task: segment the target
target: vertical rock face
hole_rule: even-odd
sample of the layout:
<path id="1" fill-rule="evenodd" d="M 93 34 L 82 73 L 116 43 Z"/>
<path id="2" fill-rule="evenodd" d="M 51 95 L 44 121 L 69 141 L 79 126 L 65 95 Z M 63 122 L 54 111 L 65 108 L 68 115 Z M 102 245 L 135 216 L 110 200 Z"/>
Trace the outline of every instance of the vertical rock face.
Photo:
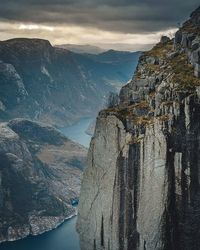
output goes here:
<path id="1" fill-rule="evenodd" d="M 200 140 L 200 80 L 195 72 L 196 68 L 193 62 L 194 50 L 193 44 L 197 44 L 195 48 L 200 47 L 199 16 L 199 9 L 197 9 L 190 18 L 176 34 L 175 39 L 170 40 L 165 37 L 150 51 L 144 53 L 141 57 L 136 71 L 132 81 L 122 88 L 120 95 L 120 105 L 101 111 L 97 119 L 95 133 L 91 143 L 88 158 L 88 167 L 85 171 L 82 186 L 77 227 L 79 233 L 82 250 L 196 250 L 200 249 Z M 198 52 L 195 56 L 196 63 L 199 59 Z"/>
<path id="2" fill-rule="evenodd" d="M 83 236 L 86 237 L 83 242 L 81 242 L 83 249 L 94 249 L 99 246 L 111 245 L 114 249 L 118 249 L 120 243 L 117 241 L 119 230 L 119 224 L 113 222 L 117 220 L 120 212 L 120 187 L 118 182 L 121 180 L 120 172 L 124 169 L 118 169 L 116 165 L 120 166 L 123 160 L 123 154 L 127 154 L 127 149 L 126 142 L 129 138 L 129 136 L 126 132 L 123 123 L 113 115 L 108 117 L 103 114 L 98 119 L 95 134 L 95 139 L 92 140 L 88 158 L 88 163 L 90 167 L 85 172 L 83 185 L 84 195 L 79 208 L 82 213 L 81 217 L 79 217 L 80 229 L 81 230 L 89 233 Z M 120 150 L 122 154 L 119 154 Z M 91 238 L 93 242 L 91 243 Z"/>

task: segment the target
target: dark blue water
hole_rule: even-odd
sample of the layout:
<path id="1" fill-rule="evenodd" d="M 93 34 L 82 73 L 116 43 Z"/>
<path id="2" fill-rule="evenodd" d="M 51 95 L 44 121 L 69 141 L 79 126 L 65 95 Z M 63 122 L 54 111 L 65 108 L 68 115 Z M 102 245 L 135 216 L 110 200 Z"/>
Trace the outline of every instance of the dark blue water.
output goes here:
<path id="1" fill-rule="evenodd" d="M 0 244 L 0 250 L 80 250 L 79 243 L 79 238 L 77 233 L 76 232 L 75 227 L 76 221 L 76 217 L 73 218 L 68 220 L 62 224 L 62 225 L 55 229 L 49 232 L 36 236 L 30 236 L 24 239 L 13 242 L 8 242 Z"/>
<path id="2" fill-rule="evenodd" d="M 0 244 L 0 250 L 80 250 L 79 243 L 79 238 L 75 228 L 77 218 L 73 217 L 65 222 L 57 228 L 41 235 L 35 236 L 30 236 L 24 239 L 13 242 L 8 242 Z M 92 118 L 86 118 L 79 121 L 79 122 L 72 126 L 61 129 L 61 132 L 69 138 L 73 140 L 86 147 L 89 147 L 91 137 L 85 133 L 88 127 L 93 120 Z"/>

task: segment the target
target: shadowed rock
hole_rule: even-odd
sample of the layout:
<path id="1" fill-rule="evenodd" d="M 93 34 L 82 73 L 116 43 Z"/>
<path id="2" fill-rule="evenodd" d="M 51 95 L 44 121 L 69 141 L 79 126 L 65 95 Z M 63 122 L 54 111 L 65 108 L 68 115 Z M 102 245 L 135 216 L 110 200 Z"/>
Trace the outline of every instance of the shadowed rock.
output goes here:
<path id="1" fill-rule="evenodd" d="M 173 40 L 165 39 L 158 44 L 150 51 L 146 52 L 141 56 L 133 79 L 127 85 L 123 87 L 120 93 L 120 104 L 115 107 L 110 107 L 100 112 L 96 124 L 95 132 L 90 147 L 88 157 L 88 167 L 85 172 L 82 184 L 77 225 L 77 229 L 80 236 L 81 250 L 200 250 L 200 244 L 200 159 L 200 99 L 199 90 L 200 82 L 198 69 L 191 60 L 192 40 L 197 44 L 200 33 L 199 27 L 200 13 L 198 9 L 176 34 L 175 45 Z M 194 60 L 198 60 L 200 55 L 196 55 Z M 197 71 L 196 77 L 193 70 Z M 199 48 L 196 44 L 194 49 Z"/>
<path id="2" fill-rule="evenodd" d="M 16 119 L 6 123 L 0 123 L 0 241 L 13 240 L 19 239 L 31 234 L 36 235 L 55 228 L 67 218 L 76 214 L 76 210 L 72 205 L 73 201 L 78 199 L 82 174 L 82 170 L 84 169 L 87 150 L 83 147 L 67 139 L 52 127 L 42 124 L 23 119 Z"/>

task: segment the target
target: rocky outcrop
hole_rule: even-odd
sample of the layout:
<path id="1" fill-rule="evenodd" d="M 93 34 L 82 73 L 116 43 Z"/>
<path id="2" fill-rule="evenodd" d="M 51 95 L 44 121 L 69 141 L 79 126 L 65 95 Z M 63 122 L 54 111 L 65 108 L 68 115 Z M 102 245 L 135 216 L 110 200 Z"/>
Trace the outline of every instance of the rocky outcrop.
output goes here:
<path id="1" fill-rule="evenodd" d="M 91 136 L 93 136 L 95 128 L 96 122 L 96 120 L 93 120 L 89 125 L 85 132 L 87 134 Z"/>
<path id="2" fill-rule="evenodd" d="M 174 42 L 175 48 L 182 47 L 184 48 L 187 54 L 191 64 L 193 65 L 194 69 L 194 74 L 196 77 L 200 77 L 200 63 L 199 59 L 200 53 L 200 39 L 199 35 L 200 31 L 200 25 L 199 20 L 200 12 L 200 8 L 196 9 L 191 15 L 189 20 L 185 22 L 181 29 L 176 33 Z"/>
<path id="3" fill-rule="evenodd" d="M 80 199 L 77 229 L 80 234 L 81 250 L 196 250 L 200 249 L 200 235 L 199 231 L 200 217 L 200 181 L 199 177 L 200 165 L 200 80 L 195 72 L 195 66 L 191 58 L 194 56 L 188 39 L 195 44 L 200 35 L 199 26 L 200 13 L 198 8 L 191 17 L 176 34 L 176 38 L 171 40 L 165 37 L 151 51 L 143 53 L 132 81 L 122 88 L 120 95 L 120 104 L 106 109 L 100 112 L 97 121 L 94 136 L 91 142 L 88 157 L 88 167 L 84 174 Z M 191 29 L 186 25 L 191 22 L 197 30 L 192 32 L 193 36 L 190 36 Z M 186 37 L 187 45 L 183 41 L 183 30 L 187 33 Z M 199 61 L 199 53 L 196 57 Z"/>
<path id="4" fill-rule="evenodd" d="M 130 78 L 138 60 L 139 53 L 134 53 L 124 52 L 106 53 L 102 55 L 80 55 L 69 51 L 65 49 L 53 47 L 48 41 L 39 39 L 31 39 L 19 38 L 0 42 L 0 81 L 1 85 L 0 94 L 0 121 L 6 121 L 13 118 L 20 117 L 31 119 L 60 127 L 69 125 L 81 118 L 87 116 L 96 116 L 97 111 L 101 108 L 105 101 L 108 93 L 116 89 L 113 83 L 120 85 L 126 83 Z"/>
<path id="5" fill-rule="evenodd" d="M 52 127 L 42 124 L 23 119 L 16 119 L 6 123 L 0 123 L 0 242 L 8 240 L 14 240 L 22 238 L 30 234 L 33 235 L 39 234 L 56 227 L 66 219 L 76 214 L 76 209 L 71 205 L 78 201 L 82 171 L 85 166 L 85 161 L 87 150 L 81 146 L 69 140 Z"/>

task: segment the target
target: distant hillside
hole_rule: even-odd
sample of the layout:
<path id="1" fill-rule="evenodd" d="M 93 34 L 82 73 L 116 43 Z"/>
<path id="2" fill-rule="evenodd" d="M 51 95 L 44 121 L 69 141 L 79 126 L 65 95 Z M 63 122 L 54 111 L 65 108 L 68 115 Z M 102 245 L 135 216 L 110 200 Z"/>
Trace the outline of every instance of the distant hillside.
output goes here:
<path id="1" fill-rule="evenodd" d="M 65 44 L 61 45 L 57 45 L 54 47 L 63 48 L 69 50 L 73 52 L 82 54 L 83 53 L 94 54 L 98 54 L 104 52 L 105 50 L 99 47 L 91 45 L 84 45 L 68 44 Z"/>
<path id="2" fill-rule="evenodd" d="M 72 204 L 78 200 L 83 169 L 85 168 L 87 150 L 83 147 L 69 140 L 52 127 L 39 123 L 24 119 L 14 119 L 7 123 L 0 123 L 0 204 L 0 242 L 8 240 L 14 240 L 22 238 L 30 234 L 36 235 L 52 229 L 56 227 L 70 216 L 75 215 L 76 211 Z"/>
<path id="3" fill-rule="evenodd" d="M 88 55 L 90 58 L 97 62 L 103 63 L 107 65 L 109 65 L 113 67 L 113 71 L 116 75 L 113 82 L 113 77 L 109 77 L 109 73 L 107 76 L 107 82 L 116 87 L 120 87 L 121 89 L 122 84 L 125 83 L 130 80 L 130 79 L 136 68 L 138 61 L 141 52 L 132 52 L 122 51 L 108 50 L 108 51 L 101 53 L 97 55 Z"/>
<path id="4" fill-rule="evenodd" d="M 18 117 L 22 117 L 44 122 L 54 125 L 61 126 L 65 126 L 74 122 L 84 116 L 95 116 L 105 101 L 110 91 L 115 91 L 115 87 L 124 84 L 129 80 L 135 69 L 138 59 L 139 53 L 135 53 L 110 51 L 97 55 L 81 54 L 74 53 L 64 49 L 53 47 L 47 40 L 21 38 L 0 42 L 0 120 L 6 120 Z"/>

